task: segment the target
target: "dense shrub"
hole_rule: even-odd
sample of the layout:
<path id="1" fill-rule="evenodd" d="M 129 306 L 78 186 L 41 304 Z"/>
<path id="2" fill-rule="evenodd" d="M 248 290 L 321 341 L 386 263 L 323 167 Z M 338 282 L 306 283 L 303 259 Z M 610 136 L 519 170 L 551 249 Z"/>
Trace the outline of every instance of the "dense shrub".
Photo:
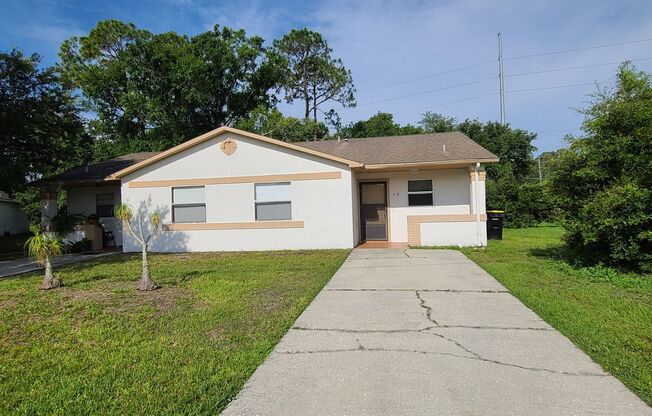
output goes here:
<path id="1" fill-rule="evenodd" d="M 594 262 L 599 262 L 605 259 L 610 259 L 614 262 L 626 264 L 634 264 L 647 269 L 652 262 L 652 216 L 649 211 L 652 204 L 652 191 L 644 189 L 633 183 L 613 185 L 598 192 L 577 212 L 577 217 L 567 223 L 567 241 L 572 247 L 576 247 L 584 257 Z"/>
<path id="2" fill-rule="evenodd" d="M 616 89 L 612 92 L 600 92 L 592 106 L 585 111 L 586 117 L 583 127 L 585 137 L 571 138 L 569 148 L 560 152 L 553 162 L 550 171 L 550 188 L 561 211 L 563 223 L 567 231 L 567 244 L 586 260 L 651 270 L 652 256 L 652 133 L 652 87 L 649 76 L 645 73 L 635 71 L 628 65 L 623 65 L 620 70 Z"/>
<path id="3" fill-rule="evenodd" d="M 486 186 L 487 192 L 487 205 L 488 209 L 505 210 L 504 227 L 518 228 L 534 226 L 544 221 L 548 221 L 552 219 L 554 214 L 553 205 L 547 191 L 542 183 L 537 182 L 531 183 L 519 183 L 511 176 L 503 177 L 498 180 L 487 180 Z"/>

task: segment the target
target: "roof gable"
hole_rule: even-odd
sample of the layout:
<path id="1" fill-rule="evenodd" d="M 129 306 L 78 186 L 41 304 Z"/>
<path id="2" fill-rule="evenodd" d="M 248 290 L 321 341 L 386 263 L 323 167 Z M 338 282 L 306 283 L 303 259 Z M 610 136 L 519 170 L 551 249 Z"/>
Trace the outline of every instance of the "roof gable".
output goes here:
<path id="1" fill-rule="evenodd" d="M 418 168 L 454 167 L 477 163 L 490 163 L 497 162 L 498 158 L 462 133 L 458 132 L 351 139 L 342 141 L 334 140 L 312 141 L 293 143 L 284 142 L 256 134 L 229 127 L 220 127 L 163 152 L 149 152 L 133 153 L 75 169 L 32 183 L 34 185 L 59 181 L 71 185 L 95 184 L 109 182 L 116 182 L 125 176 L 225 133 L 230 133 L 277 146 L 347 165 L 355 170 L 400 170 Z"/>
<path id="2" fill-rule="evenodd" d="M 224 133 L 230 133 L 237 134 L 252 139 L 275 145 L 325 159 L 345 164 L 351 167 L 362 167 L 361 163 L 337 156 L 325 153 L 318 150 L 302 147 L 295 144 L 281 141 L 245 131 L 225 126 L 223 126 L 187 141 L 168 150 L 161 152 L 149 158 L 120 170 L 106 177 L 106 180 L 117 180 L 127 175 L 193 147 L 206 141 L 214 138 Z"/>

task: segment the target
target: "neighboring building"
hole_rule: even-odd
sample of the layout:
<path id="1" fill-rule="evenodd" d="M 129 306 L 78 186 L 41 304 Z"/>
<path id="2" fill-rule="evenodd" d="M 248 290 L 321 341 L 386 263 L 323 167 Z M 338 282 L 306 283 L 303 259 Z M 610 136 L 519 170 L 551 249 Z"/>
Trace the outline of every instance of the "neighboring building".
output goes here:
<path id="1" fill-rule="evenodd" d="M 7 193 L 0 191 L 0 236 L 21 234 L 28 232 L 29 221 L 17 202 L 10 199 Z"/>
<path id="2" fill-rule="evenodd" d="M 196 251 L 349 248 L 365 241 L 376 240 L 413 245 L 452 245 L 469 246 L 486 244 L 485 187 L 483 164 L 497 162 L 497 157 L 459 132 L 332 141 L 289 143 L 227 127 L 221 127 L 161 153 L 138 153 L 67 172 L 49 179 L 63 184 L 68 191 L 68 209 L 69 213 L 96 214 L 111 228 L 126 252 L 140 249 L 122 230 L 111 208 L 123 201 L 134 207 L 161 213 L 163 231 L 151 244 L 152 251 Z"/>

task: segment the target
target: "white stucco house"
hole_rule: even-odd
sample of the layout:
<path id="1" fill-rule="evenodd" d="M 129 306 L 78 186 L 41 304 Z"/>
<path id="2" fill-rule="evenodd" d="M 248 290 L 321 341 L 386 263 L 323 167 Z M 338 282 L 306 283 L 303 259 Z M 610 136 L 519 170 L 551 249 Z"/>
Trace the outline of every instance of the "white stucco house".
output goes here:
<path id="1" fill-rule="evenodd" d="M 28 232 L 29 220 L 17 202 L 11 199 L 7 193 L 0 191 L 0 236 L 21 234 Z"/>
<path id="2" fill-rule="evenodd" d="M 498 162 L 497 157 L 459 132 L 387 137 L 290 143 L 227 127 L 221 127 L 160 153 L 137 153 L 69 171 L 49 179 L 64 185 L 68 192 L 68 213 L 96 214 L 113 233 L 124 251 L 136 251 L 140 248 L 122 229 L 122 225 L 113 215 L 113 207 L 123 201 L 138 209 L 161 212 L 163 230 L 151 245 L 151 250 L 164 252 L 240 250 L 351 248 L 365 242 L 379 241 L 397 245 L 431 245 L 486 246 L 485 181 L 484 164 Z M 44 191 L 44 206 L 50 217 L 55 206 Z"/>

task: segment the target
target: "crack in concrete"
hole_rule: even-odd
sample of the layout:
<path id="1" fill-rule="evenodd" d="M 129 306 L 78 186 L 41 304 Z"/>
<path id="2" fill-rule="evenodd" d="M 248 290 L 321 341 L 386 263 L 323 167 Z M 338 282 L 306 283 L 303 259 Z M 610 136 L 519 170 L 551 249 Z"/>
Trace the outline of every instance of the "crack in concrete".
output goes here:
<path id="1" fill-rule="evenodd" d="M 485 330 L 483 329 L 494 330 L 508 330 L 531 331 L 556 331 L 552 328 L 540 327 L 511 327 L 489 326 L 482 326 L 460 325 L 443 325 L 438 325 L 438 328 L 453 328 L 472 329 Z"/>
<path id="2" fill-rule="evenodd" d="M 387 352 L 414 353 L 450 356 L 467 359 L 472 359 L 498 365 L 516 368 L 531 371 L 537 371 L 558 374 L 578 376 L 608 376 L 608 374 L 584 372 L 571 372 L 535 367 L 530 367 L 486 358 L 477 353 L 456 340 L 439 333 L 430 331 L 435 331 L 440 328 L 469 328 L 462 326 L 432 326 L 417 330 L 354 330 L 319 328 L 293 327 L 291 329 L 307 331 L 322 331 L 361 334 L 367 333 L 371 334 L 376 333 L 419 333 L 434 336 L 449 342 L 470 356 L 442 352 L 404 349 L 368 348 L 363 345 L 359 338 L 354 339 L 358 343 L 358 348 L 342 349 L 314 350 L 298 351 L 279 351 L 280 354 L 299 354 L 322 353 L 352 352 L 356 351 Z M 482 329 L 549 330 L 544 328 L 511 328 L 489 327 L 473 327 L 469 329 Z"/>
<path id="3" fill-rule="evenodd" d="M 360 347 L 356 348 L 338 349 L 311 350 L 301 351 L 277 351 L 278 354 L 289 355 L 312 354 L 351 352 L 384 352 L 411 353 L 429 355 L 434 355 L 447 356 L 470 360 L 475 360 L 497 365 L 515 368 L 528 371 L 543 372 L 562 375 L 571 376 L 600 377 L 608 377 L 610 374 L 602 373 L 580 372 L 572 372 L 534 367 L 530 367 L 493 360 L 483 358 L 474 356 L 473 357 L 449 353 L 432 351 L 401 349 L 371 348 L 364 347 L 358 342 Z"/>
<path id="4" fill-rule="evenodd" d="M 349 269 L 376 269 L 399 268 L 413 268 L 428 266 L 455 265 L 469 265 L 464 262 L 453 262 L 431 261 L 422 263 L 418 264 L 403 264 L 393 265 L 371 266 L 367 265 L 361 266 L 353 266 L 349 265 L 343 266 L 340 268 L 344 270 Z M 362 259 L 358 260 L 349 260 L 352 262 L 357 261 L 368 260 L 366 259 Z M 394 260 L 402 260 L 402 258 L 394 258 Z M 418 257 L 416 258 L 427 259 L 429 258 L 425 258 Z M 415 257 L 411 257 L 411 259 L 415 259 Z"/>
<path id="5" fill-rule="evenodd" d="M 425 300 L 421 297 L 419 289 L 415 291 L 416 296 L 420 303 L 421 308 L 425 309 L 428 320 L 435 324 L 437 326 L 439 326 L 439 323 L 433 318 L 432 317 L 432 308 L 426 304 Z"/>
<path id="6" fill-rule="evenodd" d="M 455 325 L 441 325 L 433 326 L 435 325 L 417 329 L 387 329 L 363 330 L 336 328 L 303 327 L 297 326 L 292 327 L 289 329 L 304 331 L 319 331 L 330 332 L 357 333 L 408 333 L 412 332 L 417 333 L 427 331 L 433 329 L 460 328 L 463 329 L 477 329 L 481 330 L 485 329 L 494 330 L 506 330 L 529 331 L 556 331 L 550 328 L 526 327 L 515 327 L 477 326 Z"/>
<path id="7" fill-rule="evenodd" d="M 489 359 L 482 356 L 464 345 L 460 342 L 454 339 L 439 333 L 426 330 L 420 331 L 420 332 L 429 334 L 438 337 L 454 344 L 458 348 L 473 356 L 477 359 L 482 361 L 495 363 L 496 364 L 516 367 L 526 369 L 534 369 L 531 368 Z M 432 316 L 433 310 L 420 295 L 420 290 L 415 291 L 416 296 L 420 303 L 420 306 L 426 310 L 427 318 L 436 325 L 435 330 L 440 327 L 449 327 L 440 325 Z M 543 369 L 538 369 L 542 371 L 558 372 L 557 370 Z"/>
<path id="8" fill-rule="evenodd" d="M 484 289 L 475 290 L 453 289 L 414 289 L 392 288 L 387 289 L 367 288 L 327 288 L 329 287 L 323 289 L 323 291 L 346 292 L 418 292 L 433 292 L 456 293 L 480 293 L 493 294 L 510 293 L 506 290 Z"/>
<path id="9" fill-rule="evenodd" d="M 434 332 L 430 332 L 426 331 L 420 331 L 421 333 L 430 335 L 438 337 L 454 344 L 455 346 L 472 355 L 479 359 L 483 359 L 480 355 L 464 346 L 459 342 L 453 339 L 447 337 L 441 334 Z"/>
<path id="10" fill-rule="evenodd" d="M 358 350 L 363 350 L 365 349 L 360 340 L 356 338 L 356 342 L 358 343 Z"/>
<path id="11" fill-rule="evenodd" d="M 432 329 L 437 328 L 434 326 L 429 326 L 424 328 L 416 329 L 401 329 L 385 330 L 381 329 L 373 330 L 356 330 L 336 328 L 315 328 L 294 326 L 289 329 L 304 331 L 317 331 L 330 332 L 353 333 L 418 333 Z"/>
<path id="12" fill-rule="evenodd" d="M 427 319 L 434 325 L 419 329 L 381 330 L 352 330 L 332 328 L 312 328 L 295 326 L 291 329 L 307 331 L 325 331 L 360 334 L 365 333 L 422 333 L 437 337 L 451 343 L 469 355 L 462 355 L 442 352 L 418 350 L 404 349 L 368 348 L 363 345 L 359 338 L 354 339 L 359 344 L 357 348 L 297 351 L 279 351 L 280 354 L 296 354 L 329 353 L 362 351 L 369 352 L 388 352 L 409 353 L 430 354 L 455 357 L 476 360 L 497 365 L 515 368 L 523 370 L 574 376 L 608 376 L 608 374 L 583 372 L 572 372 L 535 367 L 530 367 L 486 358 L 467 347 L 459 341 L 434 331 L 444 328 L 486 329 L 503 330 L 520 330 L 543 331 L 554 330 L 550 328 L 532 327 L 510 327 L 488 326 L 448 325 L 440 325 L 433 315 L 433 310 L 421 296 L 421 292 L 436 291 L 440 290 L 413 290 L 421 308 L 425 310 Z M 324 289 L 334 291 L 413 291 L 408 289 Z M 509 293 L 506 291 L 472 291 L 484 293 Z M 448 292 L 463 292 L 465 291 L 441 290 Z"/>

